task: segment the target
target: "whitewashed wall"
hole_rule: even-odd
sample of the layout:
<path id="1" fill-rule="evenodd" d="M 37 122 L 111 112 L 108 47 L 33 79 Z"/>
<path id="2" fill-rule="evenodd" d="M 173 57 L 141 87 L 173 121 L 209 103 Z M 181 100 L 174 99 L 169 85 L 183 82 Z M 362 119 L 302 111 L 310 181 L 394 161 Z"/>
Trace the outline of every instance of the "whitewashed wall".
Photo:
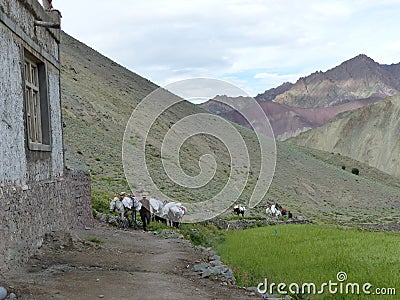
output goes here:
<path id="1" fill-rule="evenodd" d="M 26 185 L 31 181 L 45 180 L 63 175 L 64 169 L 61 111 L 59 82 L 59 64 L 58 31 L 34 26 L 34 19 L 59 22 L 57 13 L 47 14 L 36 0 L 0 0 L 0 143 L 0 184 L 13 184 Z M 52 149 L 51 153 L 40 153 L 36 151 L 29 151 L 26 146 L 26 134 L 23 108 L 24 106 L 22 69 L 24 48 L 28 50 L 40 59 L 46 64 L 48 73 L 48 91 L 51 116 L 51 127 Z"/>
<path id="2" fill-rule="evenodd" d="M 12 182 L 21 184 L 26 181 L 26 177 L 27 165 L 25 151 L 25 138 L 23 110 L 23 98 L 22 79 L 20 63 L 20 46 L 15 40 L 13 35 L 4 25 L 0 23 L 0 84 L 0 183 Z"/>

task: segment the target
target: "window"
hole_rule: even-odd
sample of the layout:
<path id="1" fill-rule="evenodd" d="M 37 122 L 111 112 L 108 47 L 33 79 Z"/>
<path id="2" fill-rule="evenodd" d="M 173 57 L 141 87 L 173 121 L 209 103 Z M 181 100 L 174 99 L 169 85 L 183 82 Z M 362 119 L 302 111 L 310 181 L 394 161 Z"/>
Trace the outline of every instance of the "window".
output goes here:
<path id="1" fill-rule="evenodd" d="M 29 150 L 36 151 L 51 151 L 50 142 L 50 127 L 49 120 L 50 122 L 48 99 L 47 82 L 46 65 L 40 61 L 27 51 L 25 51 L 24 71 L 25 79 L 25 90 L 26 112 L 27 133 L 28 145 Z"/>

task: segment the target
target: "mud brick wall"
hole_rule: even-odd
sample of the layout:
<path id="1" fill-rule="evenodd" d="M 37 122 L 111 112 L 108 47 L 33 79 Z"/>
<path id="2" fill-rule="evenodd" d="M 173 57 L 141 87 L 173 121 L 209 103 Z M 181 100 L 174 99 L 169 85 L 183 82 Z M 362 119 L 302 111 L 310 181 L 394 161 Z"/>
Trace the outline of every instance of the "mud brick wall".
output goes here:
<path id="1" fill-rule="evenodd" d="M 54 231 L 68 231 L 75 228 L 91 227 L 93 223 L 90 183 L 90 174 L 80 171 L 64 172 L 64 176 L 49 180 L 29 183 L 21 186 L 0 186 L 0 271 L 12 268 L 25 262 L 42 246 L 44 234 Z"/>

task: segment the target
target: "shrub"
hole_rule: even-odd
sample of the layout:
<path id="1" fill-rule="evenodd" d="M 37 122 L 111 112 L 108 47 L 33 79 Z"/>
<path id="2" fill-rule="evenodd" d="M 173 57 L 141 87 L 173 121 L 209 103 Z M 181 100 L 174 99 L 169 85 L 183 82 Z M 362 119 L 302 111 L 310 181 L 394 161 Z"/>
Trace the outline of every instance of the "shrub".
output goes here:
<path id="1" fill-rule="evenodd" d="M 103 244 L 106 242 L 96 237 L 94 237 L 90 236 L 92 237 L 87 237 L 87 241 L 89 241 L 93 243 L 100 244 L 98 245 Z"/>
<path id="2" fill-rule="evenodd" d="M 207 247 L 213 246 L 220 243 L 224 240 L 226 235 L 226 231 L 220 229 L 212 223 L 204 222 L 205 223 L 189 224 L 181 224 L 180 231 L 181 234 L 188 239 L 195 245 L 201 245 Z"/>
<path id="3" fill-rule="evenodd" d="M 96 193 L 92 192 L 92 208 L 99 212 L 104 213 L 109 213 L 109 199 L 108 201 L 109 196 L 107 194 L 103 193 Z"/>
<path id="4" fill-rule="evenodd" d="M 347 167 L 343 165 L 342 168 L 342 170 L 345 170 L 346 168 Z"/>
<path id="5" fill-rule="evenodd" d="M 357 168 L 352 168 L 351 173 L 357 175 L 359 175 L 359 169 Z"/>

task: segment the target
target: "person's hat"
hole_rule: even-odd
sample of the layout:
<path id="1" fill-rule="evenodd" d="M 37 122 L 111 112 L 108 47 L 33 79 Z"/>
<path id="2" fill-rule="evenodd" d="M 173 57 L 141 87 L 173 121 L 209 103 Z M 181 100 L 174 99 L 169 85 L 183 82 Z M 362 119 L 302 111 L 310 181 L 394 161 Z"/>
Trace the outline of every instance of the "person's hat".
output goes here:
<path id="1" fill-rule="evenodd" d="M 122 196 L 127 194 L 124 192 L 120 192 L 121 197 Z"/>

